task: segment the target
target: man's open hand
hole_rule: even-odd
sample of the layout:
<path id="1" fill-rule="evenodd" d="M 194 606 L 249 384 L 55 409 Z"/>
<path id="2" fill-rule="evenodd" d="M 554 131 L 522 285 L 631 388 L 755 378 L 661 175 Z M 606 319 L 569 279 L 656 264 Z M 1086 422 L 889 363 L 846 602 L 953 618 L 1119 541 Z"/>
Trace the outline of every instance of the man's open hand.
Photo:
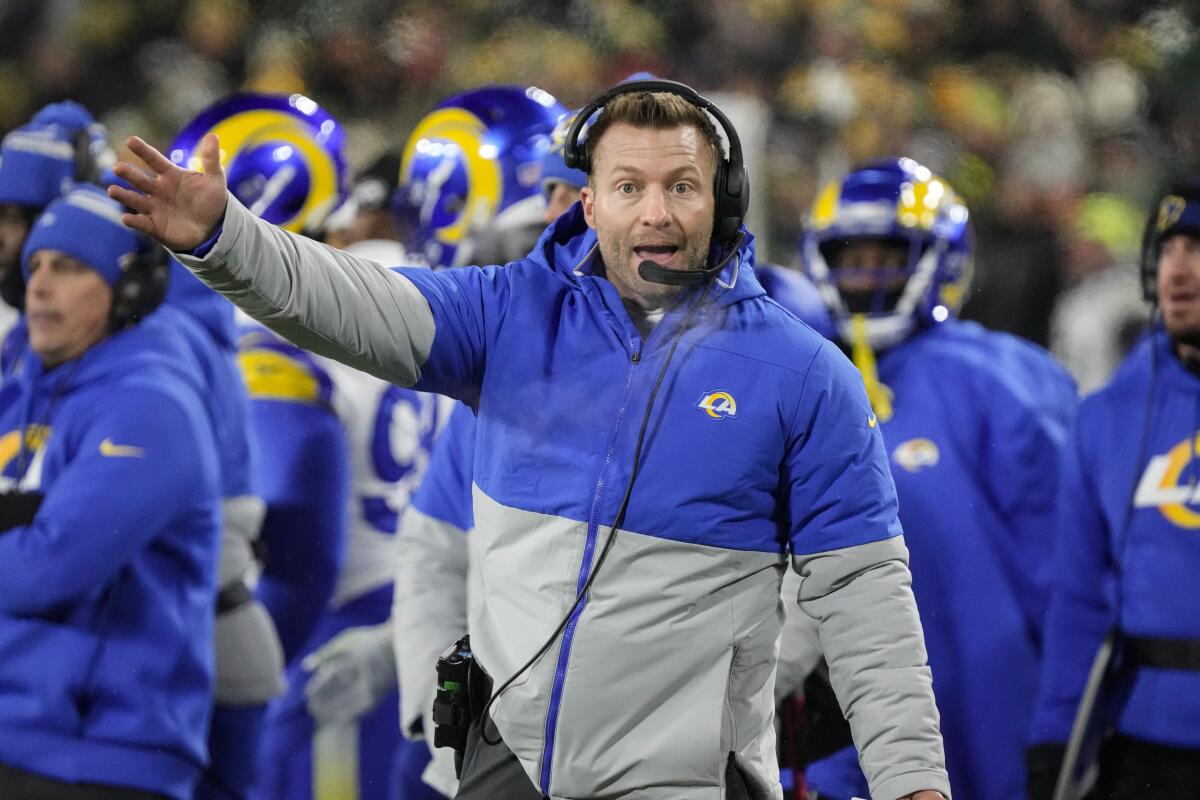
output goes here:
<path id="1" fill-rule="evenodd" d="M 134 211 L 121 217 L 126 226 L 150 236 L 172 250 L 189 251 L 203 243 L 215 232 L 223 217 L 227 200 L 225 175 L 220 163 L 218 138 L 210 133 L 202 139 L 197 150 L 203 172 L 186 170 L 174 164 L 161 153 L 138 137 L 129 137 L 127 147 L 145 164 L 149 171 L 124 162 L 118 163 L 113 171 L 138 191 L 132 191 L 120 186 L 109 186 L 108 195 Z"/>

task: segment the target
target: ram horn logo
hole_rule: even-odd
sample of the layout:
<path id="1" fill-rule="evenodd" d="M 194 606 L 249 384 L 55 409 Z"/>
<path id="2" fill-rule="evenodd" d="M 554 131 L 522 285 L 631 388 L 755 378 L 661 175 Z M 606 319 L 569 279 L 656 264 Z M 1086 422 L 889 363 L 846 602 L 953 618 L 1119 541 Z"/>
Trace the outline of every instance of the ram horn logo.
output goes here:
<path id="1" fill-rule="evenodd" d="M 737 403 L 731 394 L 725 391 L 713 391 L 703 395 L 696 406 L 704 411 L 710 418 L 717 419 L 737 418 Z"/>
<path id="2" fill-rule="evenodd" d="M 940 461 L 940 452 L 936 444 L 928 438 L 915 438 L 902 443 L 895 448 L 892 455 L 894 462 L 907 471 L 915 473 L 923 469 L 935 466 Z"/>

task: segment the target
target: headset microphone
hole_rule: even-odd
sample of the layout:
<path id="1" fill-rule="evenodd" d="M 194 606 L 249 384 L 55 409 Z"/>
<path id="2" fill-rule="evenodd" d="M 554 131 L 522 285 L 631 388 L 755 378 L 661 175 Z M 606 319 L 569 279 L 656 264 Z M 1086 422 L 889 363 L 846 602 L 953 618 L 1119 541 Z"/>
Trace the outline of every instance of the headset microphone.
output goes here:
<path id="1" fill-rule="evenodd" d="M 720 273 L 738 252 L 745 238 L 744 233 L 740 233 L 738 237 L 722 259 L 714 266 L 701 269 L 673 270 L 662 267 L 650 260 L 643 260 L 638 267 L 638 273 L 641 278 L 649 282 L 674 286 L 691 287 L 697 286 Z"/>

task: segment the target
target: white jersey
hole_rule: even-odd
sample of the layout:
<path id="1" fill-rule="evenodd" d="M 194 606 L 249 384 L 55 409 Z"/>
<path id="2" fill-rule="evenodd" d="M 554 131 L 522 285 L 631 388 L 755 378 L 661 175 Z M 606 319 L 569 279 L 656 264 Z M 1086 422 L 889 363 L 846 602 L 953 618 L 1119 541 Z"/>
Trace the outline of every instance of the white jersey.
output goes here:
<path id="1" fill-rule="evenodd" d="M 392 582 L 396 571 L 396 531 L 398 519 L 424 474 L 432 444 L 447 419 L 453 401 L 397 387 L 358 370 L 324 358 L 314 357 L 332 383 L 331 402 L 345 432 L 351 470 L 346 551 L 331 603 L 334 609 L 372 590 Z"/>

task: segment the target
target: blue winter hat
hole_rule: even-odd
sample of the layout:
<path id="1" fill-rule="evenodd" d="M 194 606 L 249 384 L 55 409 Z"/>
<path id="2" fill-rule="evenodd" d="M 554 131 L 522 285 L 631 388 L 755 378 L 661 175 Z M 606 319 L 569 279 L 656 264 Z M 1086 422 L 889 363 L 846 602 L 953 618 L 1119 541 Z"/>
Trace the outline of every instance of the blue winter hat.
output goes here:
<path id="1" fill-rule="evenodd" d="M 113 160 L 112 152 L 105 139 L 104 129 L 82 105 L 68 101 L 49 105 L 40 110 L 29 123 L 9 133 L 0 144 L 0 203 L 10 203 L 38 209 L 43 208 L 78 180 L 95 180 L 97 171 Z"/>
<path id="2" fill-rule="evenodd" d="M 34 252 L 41 249 L 59 250 L 79 260 L 99 273 L 110 286 L 114 286 L 148 240 L 121 224 L 123 206 L 109 198 L 98 186 L 78 185 L 50 204 L 35 222 L 25 242 L 22 253 L 22 269 L 27 280 L 29 276 L 29 261 Z"/>
<path id="3" fill-rule="evenodd" d="M 580 189 L 587 184 L 587 175 L 583 171 L 567 167 L 564 160 L 564 149 L 566 136 L 579 110 L 578 109 L 564 115 L 557 122 L 551 136 L 551 146 L 542 158 L 541 173 L 541 184 L 543 191 L 548 191 L 551 183 L 560 182 Z M 586 139 L 586 126 L 580 134 L 581 141 Z"/>

